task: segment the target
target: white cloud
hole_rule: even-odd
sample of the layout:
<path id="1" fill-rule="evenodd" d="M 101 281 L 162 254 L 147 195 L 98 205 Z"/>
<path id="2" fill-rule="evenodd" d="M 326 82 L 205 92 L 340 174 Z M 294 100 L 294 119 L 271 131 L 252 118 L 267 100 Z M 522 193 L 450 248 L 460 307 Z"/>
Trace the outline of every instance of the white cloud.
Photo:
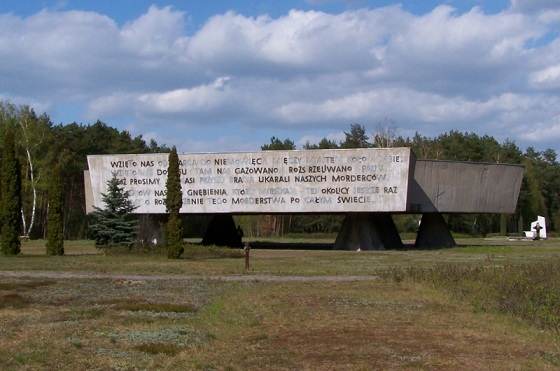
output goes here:
<path id="1" fill-rule="evenodd" d="M 184 13 L 175 11 L 170 7 L 158 8 L 152 5 L 145 14 L 141 16 L 137 19 L 124 25 L 120 33 L 125 48 L 145 56 L 160 56 L 163 54 L 168 54 L 175 55 L 184 52 L 183 47 L 187 40 L 184 36 Z"/>
<path id="2" fill-rule="evenodd" d="M 229 78 L 223 77 L 216 80 L 213 84 L 200 86 L 188 89 L 178 89 L 163 93 L 156 93 L 144 94 L 138 97 L 139 104 L 142 104 L 146 109 L 165 114 L 170 113 L 192 112 L 207 111 L 219 109 L 229 94 L 223 87 Z"/>
<path id="3" fill-rule="evenodd" d="M 387 117 L 394 120 L 403 132 L 416 131 L 431 135 L 450 129 L 472 130 L 520 140 L 547 143 L 549 136 L 528 135 L 532 124 L 554 132 L 560 107 L 556 93 L 560 85 L 560 39 L 553 33 L 560 9 L 551 6 L 553 2 L 539 1 L 538 7 L 527 1 L 514 0 L 510 8 L 496 14 L 488 14 L 477 8 L 461 13 L 448 6 L 440 6 L 423 15 L 414 15 L 397 6 L 349 11 L 337 14 L 295 10 L 279 17 L 261 16 L 249 17 L 231 12 L 214 16 L 190 35 L 185 32 L 186 14 L 173 8 L 152 6 L 143 15 L 123 25 L 104 15 L 95 12 L 46 10 L 26 18 L 5 14 L 0 16 L 0 95 L 9 99 L 25 100 L 50 109 L 75 104 L 84 107 L 84 118 L 135 123 L 135 130 L 150 132 L 153 137 L 181 140 L 164 132 L 171 128 L 178 134 L 184 126 L 208 133 L 236 128 L 247 128 L 249 134 L 259 130 L 273 133 L 277 129 L 289 129 L 294 138 L 309 139 L 329 133 L 341 133 L 352 121 L 372 125 Z M 210 147 L 215 142 L 201 141 Z"/>
<path id="4" fill-rule="evenodd" d="M 354 11 L 334 15 L 313 11 L 306 12 L 293 10 L 286 16 L 274 19 L 267 16 L 247 17 L 230 12 L 222 15 L 212 17 L 192 38 L 189 49 L 190 56 L 195 63 L 203 63 L 215 69 L 252 75 L 279 73 L 307 73 L 370 68 L 380 62 L 375 58 L 374 47 L 383 41 L 392 29 L 402 27 L 408 18 L 407 14 L 398 7 L 389 7 L 371 11 Z"/>
<path id="5" fill-rule="evenodd" d="M 536 87 L 545 88 L 560 88 L 560 64 L 545 68 L 541 70 L 533 72 L 530 76 L 530 80 L 532 84 Z"/>
<path id="6" fill-rule="evenodd" d="M 560 139 L 560 115 L 551 118 L 550 121 L 544 122 L 537 122 L 532 125 L 519 135 L 525 140 L 536 143 L 544 141 L 556 140 Z"/>

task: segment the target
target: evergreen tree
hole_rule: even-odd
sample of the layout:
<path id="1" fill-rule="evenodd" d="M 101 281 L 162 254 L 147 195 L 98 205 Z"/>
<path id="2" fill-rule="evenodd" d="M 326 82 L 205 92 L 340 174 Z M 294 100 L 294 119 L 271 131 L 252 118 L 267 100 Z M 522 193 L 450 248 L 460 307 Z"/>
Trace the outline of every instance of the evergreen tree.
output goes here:
<path id="1" fill-rule="evenodd" d="M 57 165 L 51 175 L 48 193 L 47 231 L 47 244 L 46 242 L 47 255 L 64 255 L 64 244 L 63 221 L 63 196 L 62 181 L 60 167 Z"/>
<path id="2" fill-rule="evenodd" d="M 287 138 L 283 141 L 278 138 L 273 136 L 270 140 L 270 142 L 271 143 L 262 145 L 261 148 L 263 150 L 292 150 L 296 149 L 296 148 L 295 144 L 291 139 Z"/>
<path id="3" fill-rule="evenodd" d="M 359 124 L 351 124 L 350 132 L 344 132 L 345 136 L 345 140 L 341 144 L 340 148 L 367 148 L 372 146 L 369 142 L 369 138 L 366 134 L 365 127 Z"/>
<path id="4" fill-rule="evenodd" d="M 132 212 L 138 207 L 133 205 L 129 198 L 129 192 L 119 185 L 119 181 L 115 176 L 107 182 L 108 189 L 107 192 L 102 194 L 102 199 L 105 205 L 104 209 L 97 208 L 93 214 L 93 224 L 89 227 L 97 247 L 104 248 L 114 246 L 124 246 L 131 247 L 135 241 L 137 226 L 137 221 Z"/>
<path id="5" fill-rule="evenodd" d="M 166 210 L 169 215 L 166 227 L 166 244 L 167 246 L 168 258 L 174 259 L 178 259 L 183 252 L 182 229 L 182 224 L 179 212 L 182 206 L 182 193 L 180 175 L 179 160 L 176 148 L 173 146 L 168 158 L 168 166 L 166 186 Z"/>
<path id="6" fill-rule="evenodd" d="M 318 144 L 311 144 L 310 142 L 306 142 L 303 147 L 303 149 L 309 150 L 318 149 L 335 149 L 339 148 L 338 144 L 334 141 L 327 138 L 322 138 Z"/>
<path id="7" fill-rule="evenodd" d="M 2 192 L 2 201 L 0 205 L 0 212 L 2 223 L 0 238 L 0 249 L 4 255 L 16 255 L 20 253 L 20 242 L 19 237 L 21 217 L 21 189 L 20 166 L 16 156 L 14 134 L 10 126 L 8 127 L 4 137 L 4 142 L 0 180 Z"/>

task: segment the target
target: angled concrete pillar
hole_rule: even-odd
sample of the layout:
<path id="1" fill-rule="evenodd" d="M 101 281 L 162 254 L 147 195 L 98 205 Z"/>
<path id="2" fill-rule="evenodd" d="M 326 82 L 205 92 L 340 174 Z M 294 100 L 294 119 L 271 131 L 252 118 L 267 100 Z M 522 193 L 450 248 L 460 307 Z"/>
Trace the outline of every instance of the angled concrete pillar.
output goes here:
<path id="1" fill-rule="evenodd" d="M 371 215 L 374 222 L 378 227 L 380 231 L 381 238 L 386 249 L 398 249 L 403 248 L 403 244 L 395 224 L 390 214 L 384 213 L 376 213 Z"/>
<path id="2" fill-rule="evenodd" d="M 448 226 L 443 217 L 440 213 L 427 213 L 423 214 L 416 238 L 415 247 L 420 248 L 429 248 L 452 247 L 457 246 L 452 236 Z"/>
<path id="3" fill-rule="evenodd" d="M 334 247 L 335 249 L 344 250 L 380 250 L 401 248 L 403 245 L 395 225 L 390 214 L 380 213 L 352 213 L 346 215 L 341 228 L 337 236 Z"/>
<path id="4" fill-rule="evenodd" d="M 242 237 L 236 226 L 231 214 L 216 214 L 212 216 L 202 240 L 202 245 L 211 245 L 235 247 L 242 247 Z"/>

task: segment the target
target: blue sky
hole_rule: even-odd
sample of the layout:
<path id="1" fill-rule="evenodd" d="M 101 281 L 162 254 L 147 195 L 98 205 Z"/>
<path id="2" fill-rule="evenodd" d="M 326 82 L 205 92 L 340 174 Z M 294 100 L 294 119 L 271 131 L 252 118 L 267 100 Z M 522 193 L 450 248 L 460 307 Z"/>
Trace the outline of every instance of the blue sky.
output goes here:
<path id="1" fill-rule="evenodd" d="M 451 129 L 466 130 L 512 139 L 523 146 L 560 148 L 560 43 L 560 0 L 431 1 L 297 0 L 277 1 L 25 1 L 3 0 L 0 4 L 0 99 L 33 106 L 38 112 L 47 112 L 55 122 L 92 122 L 98 119 L 136 134 L 177 146 L 181 151 L 255 150 L 272 136 L 290 137 L 299 145 L 325 137 L 338 140 L 351 123 L 361 123 L 370 133 L 389 125 L 400 135 L 424 134 L 432 136 Z"/>
<path id="2" fill-rule="evenodd" d="M 438 5 L 447 4 L 462 12 L 467 11 L 477 6 L 490 13 L 496 13 L 508 8 L 510 4 L 509 0 L 450 0 L 446 1 L 424 0 L 413 0 L 397 2 L 389 0 L 348 0 L 344 1 L 330 0 L 280 0 L 239 0 L 221 1 L 217 0 L 205 1 L 161 1 L 139 0 L 121 0 L 117 1 L 99 0 L 66 1 L 62 0 L 40 1 L 3 0 L 0 4 L 0 11 L 4 13 L 12 13 L 22 16 L 29 16 L 43 9 L 60 10 L 66 10 L 70 9 L 99 12 L 108 15 L 121 24 L 141 16 L 152 4 L 159 7 L 172 6 L 176 9 L 187 12 L 192 19 L 192 25 L 200 26 L 211 16 L 232 10 L 240 14 L 253 16 L 263 14 L 268 14 L 274 17 L 283 15 L 292 9 L 311 10 L 318 10 L 331 13 L 339 13 L 344 11 L 365 8 L 376 8 L 390 5 L 399 4 L 405 9 L 415 14 L 422 14 L 430 11 Z"/>

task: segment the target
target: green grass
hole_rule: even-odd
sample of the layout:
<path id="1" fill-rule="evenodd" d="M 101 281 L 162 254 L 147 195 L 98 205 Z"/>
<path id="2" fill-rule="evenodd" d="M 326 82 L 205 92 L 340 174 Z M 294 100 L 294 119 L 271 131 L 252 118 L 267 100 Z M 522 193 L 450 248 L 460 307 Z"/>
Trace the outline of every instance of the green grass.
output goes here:
<path id="1" fill-rule="evenodd" d="M 213 246 L 205 246 L 190 244 L 184 244 L 184 251 L 181 257 L 183 259 L 210 259 L 239 258 L 243 258 L 244 254 L 243 250 L 238 248 L 232 248 Z"/>
<path id="2" fill-rule="evenodd" d="M 417 266 L 428 267 L 440 263 L 467 264 L 487 261 L 490 255 L 495 264 L 543 261 L 560 256 L 560 239 L 551 239 L 544 241 L 509 241 L 505 239 L 487 238 L 458 239 L 459 247 L 449 249 L 427 250 L 397 250 L 356 252 L 352 251 L 257 249 L 251 249 L 251 273 L 283 275 L 374 275 L 388 267 L 401 266 Z M 185 255 L 188 259 L 171 260 L 160 254 L 133 253 L 101 254 L 94 247 L 92 241 L 67 241 L 65 249 L 69 255 L 59 257 L 49 257 L 45 255 L 44 241 L 31 241 L 23 245 L 23 253 L 16 257 L 0 256 L 0 270 L 78 271 L 141 274 L 177 274 L 202 275 L 244 274 L 244 260 L 239 258 L 243 252 L 239 249 L 215 248 L 187 244 Z"/>

